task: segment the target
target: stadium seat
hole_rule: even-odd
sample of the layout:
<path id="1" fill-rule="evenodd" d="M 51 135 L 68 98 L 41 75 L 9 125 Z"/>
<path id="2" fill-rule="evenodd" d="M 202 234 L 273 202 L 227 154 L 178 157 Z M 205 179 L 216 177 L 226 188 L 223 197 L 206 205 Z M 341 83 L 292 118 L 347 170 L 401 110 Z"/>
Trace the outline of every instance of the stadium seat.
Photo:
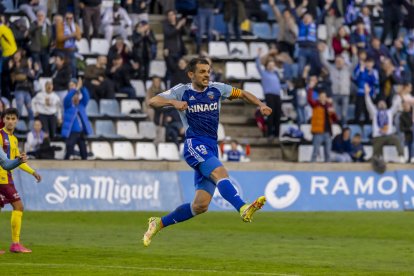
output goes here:
<path id="1" fill-rule="evenodd" d="M 120 116 L 120 111 L 118 102 L 114 99 L 101 99 L 99 103 L 100 110 L 100 114 L 104 115 L 113 116 Z"/>
<path id="2" fill-rule="evenodd" d="M 342 131 L 341 126 L 337 124 L 333 124 L 332 127 L 332 136 L 333 138 L 338 135 L 342 133 Z"/>
<path id="3" fill-rule="evenodd" d="M 244 42 L 230 42 L 229 45 L 229 52 L 232 57 L 237 58 L 248 58 L 249 56 L 249 51 L 246 43 Z"/>
<path id="4" fill-rule="evenodd" d="M 241 62 L 227 62 L 225 66 L 226 78 L 227 79 L 246 79 L 246 75 L 245 68 L 244 64 Z"/>
<path id="5" fill-rule="evenodd" d="M 381 38 L 383 31 L 383 26 L 379 25 L 375 26 L 374 27 L 374 33 L 375 37 Z"/>
<path id="6" fill-rule="evenodd" d="M 258 99 L 263 100 L 265 99 L 263 89 L 261 83 L 255 82 L 245 82 L 243 85 L 243 90 L 247 91 L 255 95 Z"/>
<path id="7" fill-rule="evenodd" d="M 367 161 L 368 161 L 372 158 L 373 154 L 373 147 L 369 145 L 364 145 L 366 146 L 363 146 L 365 154 L 364 160 L 365 159 Z"/>
<path id="8" fill-rule="evenodd" d="M 225 42 L 209 42 L 208 47 L 209 56 L 216 57 L 228 57 L 229 55 L 229 53 L 227 45 Z"/>
<path id="9" fill-rule="evenodd" d="M 247 78 L 252 79 L 261 79 L 261 78 L 260 74 L 258 70 L 255 62 L 247 62 L 246 64 L 247 74 Z"/>
<path id="10" fill-rule="evenodd" d="M 91 148 L 92 152 L 96 159 L 113 159 L 113 155 L 111 146 L 109 142 L 91 142 Z"/>
<path id="11" fill-rule="evenodd" d="M 400 158 L 398 154 L 396 146 L 392 146 L 391 145 L 387 146 L 384 146 L 383 149 L 383 153 L 384 161 L 387 162 L 399 163 L 400 162 Z M 408 158 L 408 147 L 404 147 L 404 155 L 406 161 Z"/>
<path id="12" fill-rule="evenodd" d="M 128 142 L 114 142 L 113 145 L 113 152 L 114 158 L 123 159 L 128 160 L 135 159 L 134 150 L 132 143 Z"/>
<path id="13" fill-rule="evenodd" d="M 136 145 L 136 158 L 146 160 L 158 160 L 156 149 L 155 145 L 153 143 L 137 142 Z"/>
<path id="14" fill-rule="evenodd" d="M 28 115 L 28 112 L 26 106 L 24 105 L 22 106 L 22 110 L 21 114 L 18 115 L 25 117 L 29 116 Z M 12 100 L 12 107 L 16 108 L 16 100 L 14 97 Z"/>
<path id="15" fill-rule="evenodd" d="M 150 64 L 150 69 L 149 76 L 152 77 L 157 76 L 163 78 L 165 77 L 166 71 L 166 65 L 165 61 L 161 60 L 152 60 Z"/>
<path id="16" fill-rule="evenodd" d="M 299 148 L 299 162 L 310 162 L 311 160 L 313 150 L 313 146 L 311 145 L 300 145 Z M 317 156 L 316 162 L 323 162 L 324 158 L 323 146 L 321 146 L 320 149 L 318 157 Z"/>
<path id="17" fill-rule="evenodd" d="M 121 101 L 121 113 L 125 115 L 131 115 L 131 111 L 137 112 L 141 112 L 141 105 L 139 101 L 135 99 L 124 99 L 122 100 Z"/>
<path id="18" fill-rule="evenodd" d="M 363 137 L 362 141 L 365 142 L 369 142 L 372 138 L 372 125 L 368 124 L 363 126 Z"/>
<path id="19" fill-rule="evenodd" d="M 310 141 L 312 141 L 313 136 L 311 132 L 311 125 L 309 124 L 303 124 L 300 126 L 300 130 L 304 133 L 304 139 Z"/>
<path id="20" fill-rule="evenodd" d="M 319 26 L 318 24 L 317 36 L 318 34 L 318 39 L 321 40 L 325 41 L 327 40 L 328 32 L 327 34 L 327 29 L 326 25 L 322 24 L 320 24 Z"/>
<path id="21" fill-rule="evenodd" d="M 222 123 L 219 123 L 218 128 L 217 135 L 218 137 L 218 141 L 222 141 L 224 140 L 226 136 L 224 127 Z"/>
<path id="22" fill-rule="evenodd" d="M 258 49 L 261 48 L 262 50 L 261 56 L 262 54 L 262 56 L 266 54 L 269 50 L 267 43 L 263 42 L 253 42 L 249 44 L 250 56 L 253 57 L 257 57 L 258 53 Z"/>
<path id="23" fill-rule="evenodd" d="M 134 121 L 117 121 L 116 125 L 117 133 L 118 135 L 126 137 L 130 139 L 138 139 L 143 138 L 141 137 L 143 136 L 139 135 L 137 125 Z"/>
<path id="24" fill-rule="evenodd" d="M 158 154 L 158 158 L 159 160 L 178 161 L 180 160 L 180 157 L 178 149 L 176 144 L 172 143 L 159 143 L 157 148 Z"/>
<path id="25" fill-rule="evenodd" d="M 87 106 L 86 111 L 88 116 L 96 117 L 98 116 L 102 116 L 102 114 L 100 114 L 99 109 L 97 102 L 93 99 L 90 99 Z"/>
<path id="26" fill-rule="evenodd" d="M 139 135 L 143 137 L 143 138 L 150 139 L 152 140 L 156 138 L 156 127 L 154 123 L 152 122 L 139 122 L 138 128 L 139 130 Z"/>
<path id="27" fill-rule="evenodd" d="M 91 54 L 105 55 L 105 57 L 108 53 L 110 46 L 109 42 L 105 39 L 92 38 L 91 41 L 91 46 L 90 50 Z"/>
<path id="28" fill-rule="evenodd" d="M 277 39 L 279 35 L 280 27 L 278 23 L 273 23 L 272 26 L 272 38 Z"/>
<path id="29" fill-rule="evenodd" d="M 142 80 L 131 80 L 131 83 L 135 90 L 136 96 L 136 97 L 141 98 L 145 98 L 146 96 L 146 90 L 144 84 Z"/>
<path id="30" fill-rule="evenodd" d="M 66 150 L 66 143 L 62 142 L 57 142 L 53 141 L 49 144 L 52 146 L 58 147 L 61 149 L 56 151 L 55 152 L 55 159 L 62 160 L 64 159 L 64 157 Z"/>
<path id="31" fill-rule="evenodd" d="M 102 2 L 101 9 L 112 8 L 113 6 L 114 1 L 112 0 L 103 0 Z"/>
<path id="32" fill-rule="evenodd" d="M 355 116 L 355 104 L 349 104 L 348 106 L 347 115 L 347 119 L 349 120 L 353 120 Z"/>
<path id="33" fill-rule="evenodd" d="M 272 9 L 270 5 L 266 3 L 262 4 L 261 5 L 261 10 L 265 11 L 267 14 L 267 20 L 274 20 L 276 19 Z"/>
<path id="34" fill-rule="evenodd" d="M 76 41 L 76 45 L 78 49 L 79 54 L 83 55 L 87 55 L 90 54 L 89 43 L 87 39 L 85 38 L 80 39 L 82 40 Z"/>
<path id="35" fill-rule="evenodd" d="M 3 0 L 2 3 L 2 4 L 6 10 L 4 10 L 8 13 L 18 13 L 20 10 L 16 7 L 15 6 L 14 1 L 12 0 Z"/>
<path id="36" fill-rule="evenodd" d="M 114 125 L 112 121 L 113 120 L 97 120 L 95 123 L 95 132 L 96 136 L 100 137 L 111 138 L 120 138 L 121 136 L 116 134 Z"/>
<path id="37" fill-rule="evenodd" d="M 272 39 L 272 32 L 271 28 L 269 24 L 264 22 L 259 22 L 257 23 L 252 23 L 252 30 L 253 34 L 259 38 L 264 39 Z"/>
<path id="38" fill-rule="evenodd" d="M 352 137 L 356 134 L 360 134 L 362 138 L 362 129 L 360 125 L 350 124 L 352 125 L 347 126 L 349 127 L 351 131 L 351 135 Z"/>
<path id="39" fill-rule="evenodd" d="M 85 61 L 87 66 L 90 65 L 95 65 L 97 63 L 97 59 L 95 58 L 87 58 Z"/>
<path id="40" fill-rule="evenodd" d="M 16 130 L 20 132 L 24 132 L 25 133 L 29 131 L 29 129 L 26 123 L 26 121 L 22 120 L 18 120 L 16 126 Z"/>

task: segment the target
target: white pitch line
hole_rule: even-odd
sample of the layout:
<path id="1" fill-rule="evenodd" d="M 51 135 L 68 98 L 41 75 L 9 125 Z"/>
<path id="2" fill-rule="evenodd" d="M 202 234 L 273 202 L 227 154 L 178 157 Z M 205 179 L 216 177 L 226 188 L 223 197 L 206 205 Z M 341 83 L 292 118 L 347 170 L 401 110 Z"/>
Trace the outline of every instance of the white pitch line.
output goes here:
<path id="1" fill-rule="evenodd" d="M 255 275 L 262 275 L 285 276 L 300 276 L 296 274 L 282 274 L 278 273 L 256 272 L 252 272 L 230 271 L 217 270 L 199 269 L 173 268 L 149 267 L 120 266 L 91 265 L 89 264 L 58 264 L 36 263 L 1 263 L 2 266 L 8 265 L 27 266 L 53 267 L 70 267 L 68 268 L 74 267 L 97 268 L 118 269 L 141 270 L 148 271 L 146 270 L 159 271 L 167 271 L 171 272 L 175 271 L 180 272 L 200 272 L 228 274 Z"/>

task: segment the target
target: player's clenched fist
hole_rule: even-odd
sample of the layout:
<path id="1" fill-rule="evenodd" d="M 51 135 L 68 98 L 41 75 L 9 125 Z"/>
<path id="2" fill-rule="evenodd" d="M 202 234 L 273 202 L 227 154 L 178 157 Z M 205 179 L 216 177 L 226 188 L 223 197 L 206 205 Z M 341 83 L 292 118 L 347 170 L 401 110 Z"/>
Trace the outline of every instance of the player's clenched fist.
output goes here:
<path id="1" fill-rule="evenodd" d="M 183 101 L 175 101 L 173 104 L 174 108 L 175 108 L 180 111 L 185 111 L 188 107 L 188 106 L 187 102 Z"/>
<path id="2" fill-rule="evenodd" d="M 272 112 L 272 109 L 269 107 L 265 105 L 261 105 L 263 106 L 260 106 L 260 110 L 261 114 L 265 116 L 269 116 Z"/>

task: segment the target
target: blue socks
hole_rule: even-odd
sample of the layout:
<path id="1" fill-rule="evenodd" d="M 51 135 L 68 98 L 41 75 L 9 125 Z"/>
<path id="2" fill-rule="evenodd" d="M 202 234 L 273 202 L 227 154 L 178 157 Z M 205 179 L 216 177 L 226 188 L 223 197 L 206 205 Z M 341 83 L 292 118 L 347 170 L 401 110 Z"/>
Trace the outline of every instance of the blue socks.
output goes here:
<path id="1" fill-rule="evenodd" d="M 227 200 L 230 204 L 231 203 L 236 210 L 239 211 L 242 206 L 246 204 L 245 203 L 240 197 L 237 191 L 234 187 L 231 182 L 229 178 L 225 178 L 220 180 L 217 182 L 217 187 L 219 191 L 223 198 Z"/>
<path id="2" fill-rule="evenodd" d="M 163 226 L 164 227 L 187 220 L 193 217 L 194 215 L 191 208 L 191 204 L 190 203 L 186 203 L 176 208 L 174 211 L 167 215 L 161 218 Z"/>

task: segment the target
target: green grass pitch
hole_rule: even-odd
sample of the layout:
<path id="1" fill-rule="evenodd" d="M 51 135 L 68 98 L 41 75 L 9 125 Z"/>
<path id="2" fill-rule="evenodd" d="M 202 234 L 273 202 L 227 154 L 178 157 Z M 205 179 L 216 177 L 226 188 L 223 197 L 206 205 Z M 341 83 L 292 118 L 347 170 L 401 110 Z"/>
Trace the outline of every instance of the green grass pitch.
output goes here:
<path id="1" fill-rule="evenodd" d="M 149 248 L 143 248 L 141 241 L 142 235 L 146 228 L 146 220 L 151 215 L 162 215 L 158 213 L 133 212 L 26 212 L 23 221 L 22 240 L 25 245 L 33 250 L 32 254 L 13 254 L 8 252 L 0 257 L 0 275 L 414 275 L 414 213 L 406 212 L 358 212 L 278 213 L 264 212 L 256 214 L 255 221 L 249 224 L 243 223 L 235 212 L 222 213 L 213 212 L 202 215 L 184 223 L 164 229 L 154 240 Z M 1 212 L 0 217 L 0 248 L 8 249 L 10 238 L 10 212 Z"/>

